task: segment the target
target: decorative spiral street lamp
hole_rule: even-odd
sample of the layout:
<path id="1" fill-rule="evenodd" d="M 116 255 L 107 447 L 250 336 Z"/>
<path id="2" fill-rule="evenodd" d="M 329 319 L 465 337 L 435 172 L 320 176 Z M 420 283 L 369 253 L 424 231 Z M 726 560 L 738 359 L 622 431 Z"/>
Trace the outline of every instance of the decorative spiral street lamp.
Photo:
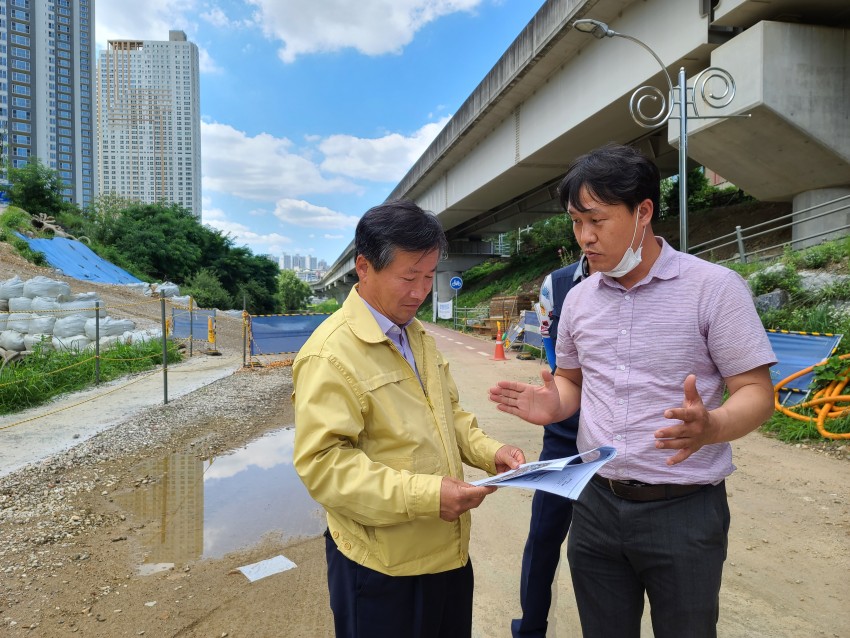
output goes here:
<path id="1" fill-rule="evenodd" d="M 613 30 L 605 23 L 591 19 L 579 19 L 572 24 L 580 32 L 588 33 L 599 39 L 607 37 L 620 37 L 634 42 L 650 53 L 660 66 L 668 85 L 668 93 L 666 97 L 658 87 L 650 85 L 641 86 L 633 92 L 629 104 L 630 115 L 640 127 L 652 129 L 665 124 L 672 119 L 679 119 L 679 193 L 680 215 L 680 250 L 686 253 L 688 249 L 687 201 L 686 177 L 687 171 L 687 119 L 714 119 L 720 117 L 734 117 L 730 115 L 701 116 L 694 98 L 698 91 L 703 102 L 710 108 L 723 108 L 732 102 L 736 92 L 734 78 L 725 70 L 718 67 L 708 67 L 696 76 L 692 88 L 688 88 L 684 67 L 680 67 L 678 75 L 678 87 L 674 86 L 666 67 L 657 54 L 647 45 L 639 39 Z M 722 90 L 718 94 L 706 89 L 709 80 L 717 80 Z M 657 112 L 653 107 L 657 101 L 658 105 Z M 673 114 L 678 106 L 678 115 Z M 738 117 L 750 117 L 746 114 Z M 689 115 L 688 106 L 692 111 Z"/>

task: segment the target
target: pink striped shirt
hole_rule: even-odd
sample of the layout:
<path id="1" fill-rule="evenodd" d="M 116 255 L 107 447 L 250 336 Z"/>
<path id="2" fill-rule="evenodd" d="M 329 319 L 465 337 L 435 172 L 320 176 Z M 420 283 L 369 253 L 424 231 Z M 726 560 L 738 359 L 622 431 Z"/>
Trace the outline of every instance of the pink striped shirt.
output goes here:
<path id="1" fill-rule="evenodd" d="M 596 273 L 570 291 L 564 303 L 557 339 L 557 366 L 566 369 L 581 368 L 583 378 L 578 446 L 581 452 L 603 445 L 616 447 L 618 455 L 601 469 L 600 475 L 617 480 L 639 480 L 647 483 L 716 484 L 734 471 L 730 444 L 723 443 L 705 446 L 685 461 L 669 468 L 665 462 L 676 451 L 655 449 L 654 431 L 676 423 L 663 417 L 664 409 L 682 406 L 684 377 L 696 373 L 698 392 L 709 411 L 722 404 L 725 378 L 777 362 L 755 308 L 750 289 L 736 272 L 673 249 L 661 237 L 656 237 L 663 249 L 647 276 L 627 291 L 614 279 Z"/>

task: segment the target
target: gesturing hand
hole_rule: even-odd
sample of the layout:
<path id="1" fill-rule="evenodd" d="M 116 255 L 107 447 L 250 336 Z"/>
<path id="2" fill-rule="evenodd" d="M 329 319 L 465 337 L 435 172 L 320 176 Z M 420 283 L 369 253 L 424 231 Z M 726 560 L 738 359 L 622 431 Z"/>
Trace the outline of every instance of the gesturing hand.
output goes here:
<path id="1" fill-rule="evenodd" d="M 668 408 L 664 413 L 664 418 L 680 420 L 679 424 L 657 430 L 654 435 L 656 439 L 655 448 L 660 449 L 677 449 L 680 451 L 667 460 L 667 465 L 671 466 L 681 462 L 700 449 L 704 445 L 712 443 L 715 432 L 710 414 L 704 405 L 696 387 L 696 376 L 691 374 L 684 380 L 684 399 L 681 408 Z"/>
<path id="2" fill-rule="evenodd" d="M 541 370 L 542 386 L 535 386 L 525 383 L 509 381 L 500 381 L 496 387 L 489 388 L 489 399 L 498 404 L 497 409 L 517 416 L 531 423 L 542 425 L 546 425 L 555 421 L 561 407 L 559 392 L 552 374 L 546 369 Z"/>
<path id="3" fill-rule="evenodd" d="M 464 512 L 479 506 L 485 497 L 497 489 L 494 487 L 474 486 L 449 476 L 442 477 L 440 496 L 440 518 L 447 521 L 454 521 Z"/>

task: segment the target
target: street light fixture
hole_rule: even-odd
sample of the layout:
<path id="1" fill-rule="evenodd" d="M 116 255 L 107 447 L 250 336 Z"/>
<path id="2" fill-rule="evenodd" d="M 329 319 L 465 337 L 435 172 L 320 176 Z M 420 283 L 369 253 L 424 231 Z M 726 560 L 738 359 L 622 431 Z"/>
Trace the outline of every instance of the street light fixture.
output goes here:
<path id="1" fill-rule="evenodd" d="M 646 44 L 637 38 L 612 30 L 606 23 L 591 19 L 580 19 L 573 23 L 574 29 L 601 39 L 608 37 L 620 37 L 634 42 L 650 53 L 660 66 L 668 85 L 667 97 L 657 87 L 649 85 L 641 86 L 633 92 L 629 105 L 630 113 L 637 124 L 645 128 L 657 128 L 672 119 L 679 119 L 679 194 L 680 216 L 680 250 L 686 253 L 688 249 L 687 201 L 686 177 L 687 173 L 687 119 L 714 119 L 718 117 L 734 117 L 734 115 L 712 116 L 700 116 L 694 99 L 698 87 L 702 101 L 710 108 L 720 109 L 731 103 L 735 95 L 735 83 L 730 73 L 720 67 L 708 67 L 696 76 L 692 88 L 688 89 L 684 66 L 679 68 L 678 87 L 674 87 L 671 77 L 660 57 Z M 706 84 L 714 78 L 721 84 L 722 90 L 717 94 L 706 90 Z M 646 112 L 647 100 L 661 104 L 657 111 Z M 678 115 L 672 114 L 678 105 Z M 737 117 L 750 117 L 746 114 Z"/>

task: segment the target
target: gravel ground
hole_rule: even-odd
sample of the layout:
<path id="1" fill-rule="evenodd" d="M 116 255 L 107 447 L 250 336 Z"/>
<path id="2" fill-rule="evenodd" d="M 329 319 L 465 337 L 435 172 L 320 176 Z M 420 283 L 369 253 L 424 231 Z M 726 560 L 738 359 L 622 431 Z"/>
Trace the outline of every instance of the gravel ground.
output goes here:
<path id="1" fill-rule="evenodd" d="M 150 477 L 136 476 L 132 470 L 144 458 L 157 458 L 177 449 L 187 449 L 205 460 L 245 443 L 280 422 L 279 399 L 288 404 L 291 391 L 291 368 L 274 364 L 266 368 L 241 371 L 167 404 L 145 409 L 117 427 L 105 431 L 67 451 L 21 469 L 0 479 L 0 563 L 2 609 L 9 627 L 16 603 L 27 597 L 26 591 L 66 568 L 68 562 L 89 560 L 89 553 L 77 546 L 76 539 L 100 528 L 117 529 L 126 526 L 125 517 L 118 508 L 92 507 L 92 500 L 105 500 L 116 490 L 149 481 Z M 251 401 L 251 420 L 245 421 L 246 399 Z M 127 540 L 117 532 L 114 539 Z"/>

